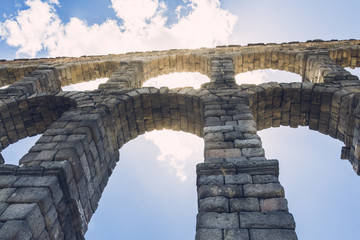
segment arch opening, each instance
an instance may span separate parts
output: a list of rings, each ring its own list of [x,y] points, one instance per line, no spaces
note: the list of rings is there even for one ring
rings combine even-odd
[[[177,131],[163,130],[148,132],[130,141],[120,149],[120,158],[100,201],[100,205],[90,222],[86,235],[86,239],[143,239],[147,238],[163,240],[170,239],[189,239],[194,238],[197,209],[196,179],[195,168],[196,164],[203,161],[203,154],[204,144],[202,139],[192,134]],[[100,221],[97,216],[105,217],[113,223],[111,227]],[[138,231],[140,225],[143,231]],[[164,227],[170,231],[164,232]]]
[[[202,86],[200,85],[204,83],[210,82],[210,78],[207,76],[198,72],[185,72],[181,73],[179,72],[175,72],[177,73],[172,73],[158,76],[154,78],[151,78],[144,82],[143,87],[154,87],[159,88],[165,86],[170,88],[187,87],[193,87],[194,89],[198,89]]]
[[[349,239],[360,232],[356,225],[357,214],[360,210],[356,200],[360,197],[360,190],[357,188],[360,183],[360,178],[352,171],[347,162],[341,161],[339,157],[339,149],[342,143],[337,140],[304,127],[295,128],[283,127],[278,128],[269,128],[258,132],[262,140],[266,155],[268,159],[274,158],[279,160],[280,168],[280,182],[284,186],[289,206],[289,211],[293,213],[296,223],[296,229],[299,239],[329,239],[334,240],[342,238]],[[311,231],[316,225],[317,231]]]
[[[98,86],[101,84],[105,83],[110,79],[108,78],[97,78],[97,79],[90,81],[86,82],[82,82],[68,85],[63,87],[62,88],[63,91],[88,91],[98,89]]]
[[[17,142],[10,145],[1,152],[1,154],[4,160],[4,163],[7,164],[19,165],[19,160],[28,152],[31,147],[35,145],[36,141],[42,136],[39,134],[34,136],[33,136],[22,139]]]
[[[240,73],[235,76],[235,80],[238,85],[245,84],[258,84],[270,82],[286,83],[295,82],[301,82],[302,80],[301,76],[297,74],[286,71],[281,70],[265,69],[260,69],[262,70],[247,71],[249,72]]]
[[[360,67],[352,68],[347,67],[344,69],[348,71],[353,75],[355,75],[359,77],[360,79]]]
[[[53,123],[61,117],[63,113],[70,109],[71,105],[73,104],[71,100],[63,96],[59,96],[48,94],[40,94],[38,95],[34,95],[27,98],[23,98],[15,100],[13,99],[7,101],[3,101],[0,107],[1,109],[1,113],[0,117],[2,128],[5,130],[0,133],[1,141],[1,152],[10,145],[28,137],[36,136],[45,132],[49,127]],[[34,143],[34,139],[29,142],[30,142]]]

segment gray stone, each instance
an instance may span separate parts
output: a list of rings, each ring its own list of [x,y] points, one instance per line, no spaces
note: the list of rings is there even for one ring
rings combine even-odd
[[[241,140],[237,139],[233,142],[235,143],[235,147],[238,148],[261,148],[261,141],[258,139],[245,139]]]
[[[222,133],[220,132],[215,132],[213,133],[209,133],[205,134],[204,138],[205,142],[216,142],[223,141],[224,139],[224,137]]]
[[[198,213],[197,218],[197,227],[200,228],[207,228],[226,229],[234,229],[239,228],[239,218],[237,213],[216,213],[209,212],[205,213]]]
[[[284,229],[250,229],[249,232],[251,240],[298,240],[297,236],[294,230]]]
[[[204,132],[205,134],[210,133],[220,132],[222,133],[229,132],[233,131],[234,127],[233,126],[229,126],[227,125],[225,126],[212,126],[204,127]]]
[[[253,181],[253,183],[278,183],[279,181],[277,177],[273,175],[254,175],[253,177],[252,175]]]
[[[16,188],[2,188],[4,189],[0,189],[0,202],[5,202],[16,190]]]
[[[218,197],[210,197],[204,198],[199,200],[199,212],[212,212],[225,213],[229,212],[229,201],[227,198],[220,196]]]
[[[229,198],[243,197],[243,195],[242,186],[236,185],[216,186],[218,185],[203,185],[198,188],[198,198],[201,199],[208,197],[223,196]]]
[[[284,190],[282,186],[278,183],[270,183],[266,184],[248,184],[244,185],[243,190],[244,188],[244,196],[247,197],[254,197],[265,198],[280,197],[284,197]]]
[[[234,141],[236,139],[243,139],[244,137],[243,132],[241,131],[231,131],[233,132],[228,132],[224,134],[224,140],[227,141]]]
[[[242,173],[244,174],[229,175],[225,175],[225,184],[243,184],[252,183],[252,178],[250,174]]]
[[[0,238],[6,240],[4,239],[21,240],[29,240],[33,239],[32,234],[26,222],[21,220],[13,220],[11,221],[6,221],[4,225],[0,228]]]
[[[241,149],[242,155],[249,157],[262,157],[266,154],[265,153],[263,148],[243,148]]]
[[[233,212],[237,212],[248,211],[252,212],[256,211],[260,211],[259,200],[256,198],[233,198],[231,199],[230,200],[230,211]]]
[[[30,204],[11,204],[0,217],[0,221],[23,220],[25,221],[32,233],[34,238],[38,239],[40,235],[45,228],[44,220],[40,212],[40,210],[36,203],[32,203]]]
[[[209,185],[214,184],[220,184],[220,185],[224,184],[224,176],[222,175],[211,175],[209,176],[200,176],[197,181],[197,185],[201,185],[205,184]]]
[[[248,230],[244,229],[225,229],[224,232],[224,240],[250,240]]]
[[[284,198],[272,198],[268,199],[261,199],[260,202],[261,210],[262,212],[279,211],[288,211],[288,207],[287,200]]]
[[[218,229],[213,229],[201,228],[196,231],[196,235],[195,240],[223,240],[222,235],[222,230]]]
[[[258,228],[281,229],[295,229],[295,224],[293,216],[289,213],[285,212],[270,212],[266,213],[258,212],[241,212],[240,214],[240,218],[241,228]]]

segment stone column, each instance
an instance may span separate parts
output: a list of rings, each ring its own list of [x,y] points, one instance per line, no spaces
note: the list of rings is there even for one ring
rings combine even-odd
[[[235,74],[233,60],[232,58],[215,58],[211,59],[211,81],[217,83],[217,84],[230,85],[235,85],[235,77],[234,79]]]
[[[132,88],[140,88],[142,84],[144,78],[143,75],[143,69],[142,62],[123,62],[119,68],[113,72],[109,79],[106,83],[102,84],[99,85],[99,89],[111,89]]]
[[[198,207],[196,240],[263,240],[267,239],[288,240],[296,240],[295,223],[292,215],[288,212],[287,201],[284,195],[284,190],[278,179],[278,161],[265,159],[260,138],[257,134],[256,124],[246,98],[236,98],[232,97],[227,100],[221,100],[205,103],[204,115],[205,119],[204,137],[205,141],[205,163],[197,164],[197,177]],[[213,92],[223,93],[227,92],[222,89]]]

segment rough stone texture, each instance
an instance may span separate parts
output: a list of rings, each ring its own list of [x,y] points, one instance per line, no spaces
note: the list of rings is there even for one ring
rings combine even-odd
[[[247,229],[256,228],[267,228],[294,229],[295,227],[295,223],[291,214],[290,213],[276,212],[267,213],[253,212],[241,212],[240,215],[241,228],[249,228]]]
[[[92,56],[76,58],[28,59],[9,61],[0,61],[0,86],[9,86],[0,90],[0,151],[19,140],[39,134],[43,135],[36,144],[19,160],[20,166],[8,165],[0,153],[0,239],[83,239],[89,222],[98,205],[102,193],[119,157],[118,149],[131,140],[148,131],[166,129],[188,132],[203,138],[205,143],[205,161],[197,166],[198,215],[196,239],[203,240],[260,239],[297,239],[294,229],[295,225],[292,215],[288,211],[284,190],[278,179],[279,170],[277,160],[267,160],[257,131],[271,127],[288,126],[295,127],[304,126],[342,141],[344,145],[341,151],[342,158],[349,160],[356,173],[360,175],[360,83],[357,76],[351,75],[344,67],[360,67],[360,40],[326,41],[315,40],[304,43],[297,42],[278,44],[250,44],[246,46],[230,46],[211,49],[155,51],[102,56]],[[209,77],[210,81],[197,90],[190,88],[142,88],[143,83],[150,78],[174,72],[198,72]],[[299,74],[302,78],[302,83],[265,83],[258,85],[237,85],[234,78],[236,74],[254,70],[271,68]],[[83,92],[65,92],[60,88],[71,84],[90,81],[102,77],[110,78],[96,90]]]
[[[230,230],[224,230],[224,240],[249,240],[249,236],[248,231],[249,230],[243,229],[236,230],[232,229]]]
[[[249,231],[250,235],[250,239],[255,240],[296,240],[298,239],[294,231],[290,230],[280,229],[252,229]]]

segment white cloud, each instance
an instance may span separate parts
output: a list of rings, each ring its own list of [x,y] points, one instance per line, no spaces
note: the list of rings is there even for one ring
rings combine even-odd
[[[20,49],[16,52],[20,56],[29,56],[34,57],[40,50],[47,48],[52,48],[56,45],[56,41],[59,37],[60,20],[54,9],[52,4],[56,4],[58,1],[43,2],[39,0],[28,0],[24,3],[30,8],[18,12],[17,16],[13,19],[6,20],[4,23],[0,23],[0,36],[7,41],[10,46],[18,47]]]
[[[112,6],[119,19],[109,19],[100,24],[88,25],[86,21],[73,17],[66,23],[61,21],[56,12],[55,6],[60,6],[60,2],[56,0],[27,0],[25,3],[29,9],[19,11],[15,17],[0,24],[0,36],[10,45],[18,48],[17,57],[34,57],[41,51],[46,50],[49,56],[75,56],[95,54],[121,53],[131,51],[160,50],[158,49],[182,48],[212,47],[219,44],[226,44],[238,18],[225,10],[221,9],[219,0],[189,0],[184,3],[186,8],[191,9],[187,15],[179,15],[178,22],[170,26],[166,26],[167,17],[165,13],[166,9],[164,2],[156,0],[112,0]]]
[[[168,130],[157,131],[156,130],[145,134],[145,139],[152,141],[160,149],[161,154],[156,157],[160,161],[167,161],[170,167],[172,167],[176,172],[176,176],[182,181],[187,181],[187,176],[185,171],[186,163],[189,159],[192,153],[199,149],[203,150],[203,139],[196,137],[192,134],[181,132],[176,132]]]
[[[152,18],[156,17],[160,12],[157,8],[161,8],[165,5],[159,4],[158,0],[130,0],[132,1],[124,0],[111,0],[113,9],[115,10],[117,17],[123,19],[125,28],[130,31],[135,30],[139,30],[147,27],[147,21],[151,21]]]

